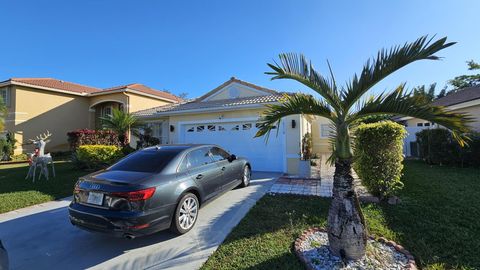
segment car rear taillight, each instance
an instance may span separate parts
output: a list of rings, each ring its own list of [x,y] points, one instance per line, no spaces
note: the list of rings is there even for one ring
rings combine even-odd
[[[128,192],[118,192],[112,193],[109,195],[116,197],[124,198],[128,200],[129,201],[143,201],[148,199],[152,197],[155,191],[155,186],[151,188]]]

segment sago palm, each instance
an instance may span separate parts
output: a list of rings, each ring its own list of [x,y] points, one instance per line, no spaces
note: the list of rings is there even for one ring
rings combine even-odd
[[[117,133],[120,143],[124,146],[128,144],[127,135],[129,130],[133,135],[137,136],[140,128],[144,125],[134,116],[130,113],[117,109],[112,109],[112,116],[100,117],[101,122],[104,129],[109,129],[114,131]]]
[[[293,54],[280,54],[279,63],[267,64],[273,71],[265,73],[271,75],[273,79],[291,79],[297,81],[310,88],[320,95],[319,99],[307,94],[286,95],[280,104],[268,105],[267,109],[261,118],[259,130],[256,136],[267,136],[275,125],[286,115],[302,114],[315,115],[329,119],[334,130],[332,136],[332,161],[335,165],[333,197],[329,211],[327,228],[330,247],[331,251],[336,255],[346,259],[360,259],[365,253],[367,235],[365,223],[352,182],[351,167],[353,157],[351,147],[351,130],[360,119],[370,116],[381,115],[399,115],[415,117],[439,124],[451,130],[455,138],[463,145],[466,138],[463,134],[468,131],[467,123],[470,119],[466,115],[446,111],[441,107],[432,106],[419,101],[404,91],[404,83],[391,92],[379,94],[364,98],[365,94],[375,85],[383,79],[401,68],[415,61],[426,59],[435,60],[440,59],[433,54],[455,43],[446,43],[446,37],[435,41],[422,37],[413,42],[379,51],[376,57],[367,61],[359,75],[355,74],[352,79],[343,86],[338,86],[330,68],[329,76],[325,77],[315,70],[313,66],[303,55]]]

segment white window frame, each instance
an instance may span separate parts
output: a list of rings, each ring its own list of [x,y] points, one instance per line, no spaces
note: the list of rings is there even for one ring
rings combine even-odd
[[[152,136],[159,139],[160,140],[160,144],[167,144],[168,142],[168,122],[166,121],[162,121],[160,122],[155,122],[149,123],[149,125],[152,130]]]
[[[109,105],[110,106],[104,106],[102,109],[102,117],[111,117],[113,112],[113,106]],[[106,109],[110,109],[110,113],[108,114],[106,113]]]
[[[0,88],[0,96],[2,97],[4,104],[8,107],[10,107],[11,97],[11,91],[9,86],[2,88]]]

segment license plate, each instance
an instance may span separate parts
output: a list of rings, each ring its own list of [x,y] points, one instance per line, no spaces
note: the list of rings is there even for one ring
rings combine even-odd
[[[88,199],[87,198],[87,203],[97,205],[102,205],[103,203],[104,194],[103,193],[93,192],[89,192]]]

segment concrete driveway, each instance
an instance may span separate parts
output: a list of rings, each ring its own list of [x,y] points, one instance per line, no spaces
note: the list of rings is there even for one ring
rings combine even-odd
[[[71,225],[68,219],[68,209],[69,199],[51,202],[26,208],[0,215],[0,237],[3,241],[9,253],[11,269],[83,269],[87,268],[98,269],[198,269],[223,241],[228,234],[238,223],[255,203],[270,187],[279,174],[262,172],[253,172],[251,186],[244,188],[237,188],[225,194],[202,208],[198,220],[194,229],[185,235],[177,236],[167,231],[162,232],[149,236],[132,240],[112,238],[101,234],[96,234],[83,231]]]

